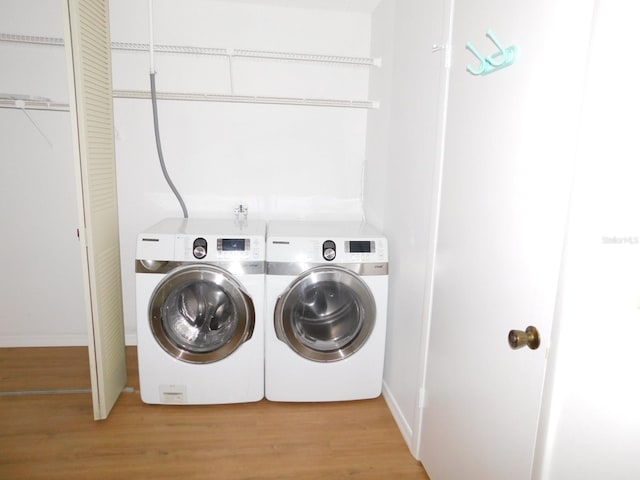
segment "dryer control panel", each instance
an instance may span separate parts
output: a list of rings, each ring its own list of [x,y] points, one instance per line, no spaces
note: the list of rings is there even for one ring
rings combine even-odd
[[[375,257],[370,255],[376,253],[376,240],[344,240],[344,247],[344,258],[351,260],[352,259],[360,262],[364,261],[366,262]],[[328,240],[324,242],[322,247],[324,260],[331,261],[335,260],[338,255],[338,249],[335,242],[331,240]]]
[[[267,269],[272,265],[271,271],[290,271],[283,265],[296,265],[298,269],[302,268],[306,269],[321,265],[335,265],[350,264],[354,269],[356,265],[368,264],[378,272],[378,266],[383,265],[385,270],[388,263],[388,247],[387,240],[383,233],[371,225],[357,221],[316,221],[274,220],[269,223],[267,231],[266,252]]]
[[[388,261],[386,238],[355,239],[335,238],[317,238],[313,239],[305,238],[270,238],[267,243],[268,255],[268,261],[275,262],[340,263],[375,263]]]

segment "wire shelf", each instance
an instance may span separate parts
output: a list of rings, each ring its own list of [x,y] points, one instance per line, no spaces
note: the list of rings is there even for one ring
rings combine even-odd
[[[325,55],[255,50],[222,48],[215,48],[192,46],[169,45],[153,44],[154,52],[178,54],[226,56],[309,62],[315,62],[333,64],[344,64],[364,66],[381,66],[381,60],[377,58]],[[60,38],[9,34],[0,32],[0,41],[12,43],[60,46],[64,46],[64,40]],[[149,45],[142,43],[120,42],[111,42],[112,50],[131,51],[149,51]]]
[[[158,92],[156,96],[157,100],[195,101],[218,102],[243,103],[271,104],[336,107],[357,108],[379,108],[378,102],[366,100],[350,100],[311,98],[289,97],[261,96],[230,94],[211,94],[189,93],[165,92]],[[151,95],[149,91],[126,90],[113,90],[113,97],[123,99],[150,99]]]

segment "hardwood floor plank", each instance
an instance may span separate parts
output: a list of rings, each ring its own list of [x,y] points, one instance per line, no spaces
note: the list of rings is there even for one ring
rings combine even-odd
[[[29,348],[0,348],[0,391],[22,391],[91,388],[88,353],[87,347],[31,347]]]
[[[195,406],[144,405],[137,390],[132,393],[123,393],[107,421],[93,422],[90,394],[0,396],[0,478],[58,479],[123,479],[174,479],[178,478],[235,480],[352,479],[429,479],[422,467],[410,454],[392,418],[383,398],[363,401],[327,403],[277,403],[264,401],[246,404]],[[129,385],[137,385],[135,349],[128,349]],[[37,363],[31,368],[42,369],[42,364]],[[39,383],[44,373],[35,376]]]

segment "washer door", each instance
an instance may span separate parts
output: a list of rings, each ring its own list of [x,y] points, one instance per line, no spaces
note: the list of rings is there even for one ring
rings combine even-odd
[[[198,264],[179,267],[169,273],[158,285],[151,296],[149,307],[150,328],[155,338],[165,351],[180,360],[191,363],[209,363],[218,361],[230,355],[252,336],[255,323],[255,309],[251,298],[236,279],[227,271],[211,265]]]
[[[330,362],[345,359],[360,349],[366,342],[374,328],[376,317],[375,301],[369,287],[353,272],[337,266],[327,267],[322,266],[312,269],[304,273],[293,282],[278,299],[275,307],[274,324],[277,338],[284,342],[298,354],[307,359],[322,362]]]

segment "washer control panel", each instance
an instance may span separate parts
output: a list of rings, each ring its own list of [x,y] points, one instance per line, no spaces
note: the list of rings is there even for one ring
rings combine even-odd
[[[175,238],[175,252],[174,259],[185,261],[191,260],[214,261],[259,261],[264,259],[264,244],[253,237],[205,235],[198,236],[194,235],[177,235]]]
[[[266,222],[259,220],[248,222],[240,222],[228,219],[166,218],[138,235],[136,253],[136,260],[182,262],[220,262],[226,264],[254,263],[265,262],[265,242]]]

